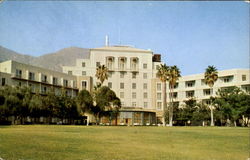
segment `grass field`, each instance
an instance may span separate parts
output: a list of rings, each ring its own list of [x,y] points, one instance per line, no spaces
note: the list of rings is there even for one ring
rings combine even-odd
[[[214,127],[105,127],[93,126],[89,127],[83,126],[63,126],[33,125],[25,126],[0,126],[0,157],[6,160],[247,160],[249,151],[249,128],[236,128]]]

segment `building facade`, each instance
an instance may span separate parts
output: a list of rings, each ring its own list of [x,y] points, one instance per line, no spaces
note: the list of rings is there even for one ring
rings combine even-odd
[[[162,63],[160,55],[148,50],[139,49],[128,46],[104,46],[106,47],[90,49],[89,58],[85,59],[76,59],[76,66],[63,66],[63,73],[29,65],[13,61],[7,61],[0,63],[0,85],[23,86],[30,86],[33,92],[37,92],[45,95],[50,90],[54,90],[58,95],[64,88],[69,96],[76,96],[80,90],[85,89],[91,91],[99,81],[95,76],[97,67],[101,65],[107,66],[109,75],[108,80],[105,80],[103,84],[111,88],[121,100],[122,106],[118,120],[118,124],[123,125],[151,125],[161,123],[163,112],[163,83],[156,77],[157,69]],[[193,98],[204,103],[209,104],[209,100],[210,96],[216,96],[216,92],[220,89],[236,86],[247,92],[250,91],[250,69],[232,69],[230,70],[218,71],[218,79],[215,83],[212,89],[204,83],[204,73],[180,77],[173,91],[174,100],[181,108],[184,103],[184,101]],[[167,101],[169,101],[169,88],[167,83]],[[102,123],[109,123],[108,119],[103,118]],[[95,120],[90,117],[90,120]]]
[[[138,124],[156,124],[155,107],[152,103],[152,98],[154,97],[152,94],[152,79],[156,78],[157,65],[161,65],[160,55],[156,54],[149,50],[138,49],[128,46],[106,46],[101,48],[90,49],[89,59],[78,59],[75,66],[63,66],[63,72],[72,74],[78,76],[89,76],[93,78],[93,84],[95,85],[100,81],[95,77],[96,72],[96,68],[101,65],[105,65],[108,69],[108,80],[104,81],[104,85],[110,87],[117,95],[120,98],[122,106],[120,117],[120,123],[131,124],[129,125]],[[81,82],[84,86],[85,85],[84,81]],[[144,123],[143,119],[147,119]]]
[[[114,91],[121,100],[122,106],[120,117],[120,123],[131,124],[129,125],[138,124],[148,124],[161,123],[163,112],[163,96],[162,92],[163,88],[162,82],[156,77],[157,69],[161,63],[161,58],[159,54],[154,54],[152,51],[139,49],[127,46],[104,46],[106,47],[91,49],[90,51],[88,59],[78,59],[75,66],[63,66],[63,72],[79,76],[89,76],[93,78],[93,82],[92,85],[96,85],[98,81],[96,77],[95,78],[96,68],[100,65],[106,65],[110,73],[108,79],[103,83]],[[213,89],[209,88],[210,87],[204,83],[204,73],[200,74],[186,76],[180,77],[173,91],[174,102],[178,104],[180,108],[186,99],[194,98],[199,101],[209,104],[209,100],[210,96],[215,96],[218,89],[229,87],[236,86],[246,91],[250,90],[249,74],[250,70],[248,69],[234,69],[230,70],[220,71],[218,73],[219,78],[215,83]],[[167,85],[167,100],[170,97],[168,83]],[[86,85],[86,82],[78,82],[81,84]],[[146,116],[148,112],[150,116]]]
[[[55,94],[60,94],[63,88],[64,89],[65,89],[67,95],[72,96],[76,96],[78,92],[77,81],[77,77],[59,72],[53,71],[46,69],[25,64],[10,60],[0,63],[0,82],[3,87],[3,85],[16,86],[26,86],[30,87],[32,92],[36,93],[45,94],[50,90],[54,90]]]

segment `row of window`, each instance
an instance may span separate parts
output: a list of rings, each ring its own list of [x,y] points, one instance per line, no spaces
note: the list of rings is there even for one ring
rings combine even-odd
[[[137,84],[136,83],[132,83],[132,89],[137,89]],[[125,83],[120,83],[120,89],[124,89],[125,87]],[[147,89],[148,87],[147,83],[143,83],[143,89]],[[108,87],[111,88],[112,88],[112,82],[108,82]]]
[[[44,74],[41,74],[41,82],[46,83],[48,83],[48,76]],[[34,81],[35,81],[35,73],[33,72],[29,72],[28,75],[28,79]],[[16,77],[18,78],[22,78],[22,70],[16,69]],[[52,80],[52,84],[55,85],[60,85],[60,83],[58,83],[58,79],[57,77],[53,77]],[[67,79],[63,79],[63,86],[65,87],[69,87],[69,81]],[[77,82],[73,81],[73,87],[76,87],[76,83]]]
[[[185,83],[185,87],[187,88],[196,86],[195,85],[196,81],[194,80],[190,81],[186,81]],[[227,76],[229,77],[225,77],[221,78],[222,82],[227,83],[232,82],[233,78],[233,76]],[[157,90],[161,90],[161,83],[157,83]],[[242,75],[242,81],[246,81],[247,79],[246,80],[246,75]],[[202,85],[205,85],[205,81],[204,80],[200,80],[202,81]],[[178,87],[178,83],[175,83],[177,84],[173,87],[176,88]]]
[[[120,92],[120,97],[122,100],[125,96],[125,93],[124,92]],[[135,99],[137,98],[137,96],[136,92],[132,92],[132,98]],[[148,93],[146,92],[143,93],[143,98],[146,98],[144,99],[148,98]]]
[[[124,68],[126,63],[126,61],[119,61],[119,68]],[[143,63],[143,69],[147,69],[148,67],[147,63]],[[110,65],[112,65],[114,61],[108,61],[107,64],[110,68]],[[82,62],[82,67],[86,67],[86,63],[84,62]],[[100,62],[96,62],[96,67],[100,66]],[[134,62],[133,60],[131,64],[134,64],[135,60]]]
[[[144,108],[148,108],[148,102],[143,102],[143,106]],[[136,102],[132,102],[131,106],[132,104],[132,107],[138,107]],[[124,107],[125,107],[125,103],[123,102],[121,102],[121,106]]]
[[[139,74],[135,72],[132,72],[131,74],[131,78],[134,79],[136,79]],[[125,78],[125,75],[128,73],[124,72],[120,72],[120,78]],[[143,79],[147,79],[148,78],[148,74],[147,73],[143,73]],[[114,73],[115,72],[108,72],[108,77],[111,78]]]

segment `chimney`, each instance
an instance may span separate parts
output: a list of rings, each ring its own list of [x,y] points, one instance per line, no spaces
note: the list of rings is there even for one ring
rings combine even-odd
[[[105,46],[109,46],[109,39],[107,35],[105,37]]]

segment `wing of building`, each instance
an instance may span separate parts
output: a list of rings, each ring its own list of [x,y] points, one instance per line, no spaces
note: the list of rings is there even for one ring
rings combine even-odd
[[[63,73],[53,71],[13,61],[8,61],[0,63],[0,81],[1,85],[27,85],[32,87],[34,91],[36,90],[44,94],[50,89],[55,88],[59,94],[62,88],[66,88],[68,95],[76,96],[79,90],[86,89],[91,91],[95,85],[99,82],[95,76],[97,67],[101,65],[107,66],[109,75],[108,80],[105,80],[103,85],[110,87],[115,92],[122,102],[122,107],[118,123],[132,125],[147,125],[160,123],[162,115],[163,104],[162,83],[156,76],[157,69],[161,63],[161,54],[155,54],[149,50],[140,49],[128,46],[104,46],[106,47],[90,49],[90,54],[88,59],[76,59],[76,66],[63,66]],[[180,105],[186,100],[192,97],[209,104],[209,97],[215,94],[219,88],[224,88],[233,86],[237,86],[246,91],[250,91],[249,73],[250,69],[231,69],[217,72],[219,77],[212,90],[204,83],[204,74],[200,74],[185,76],[181,77],[174,89],[174,101]],[[167,88],[167,98],[169,98],[169,88]]]

